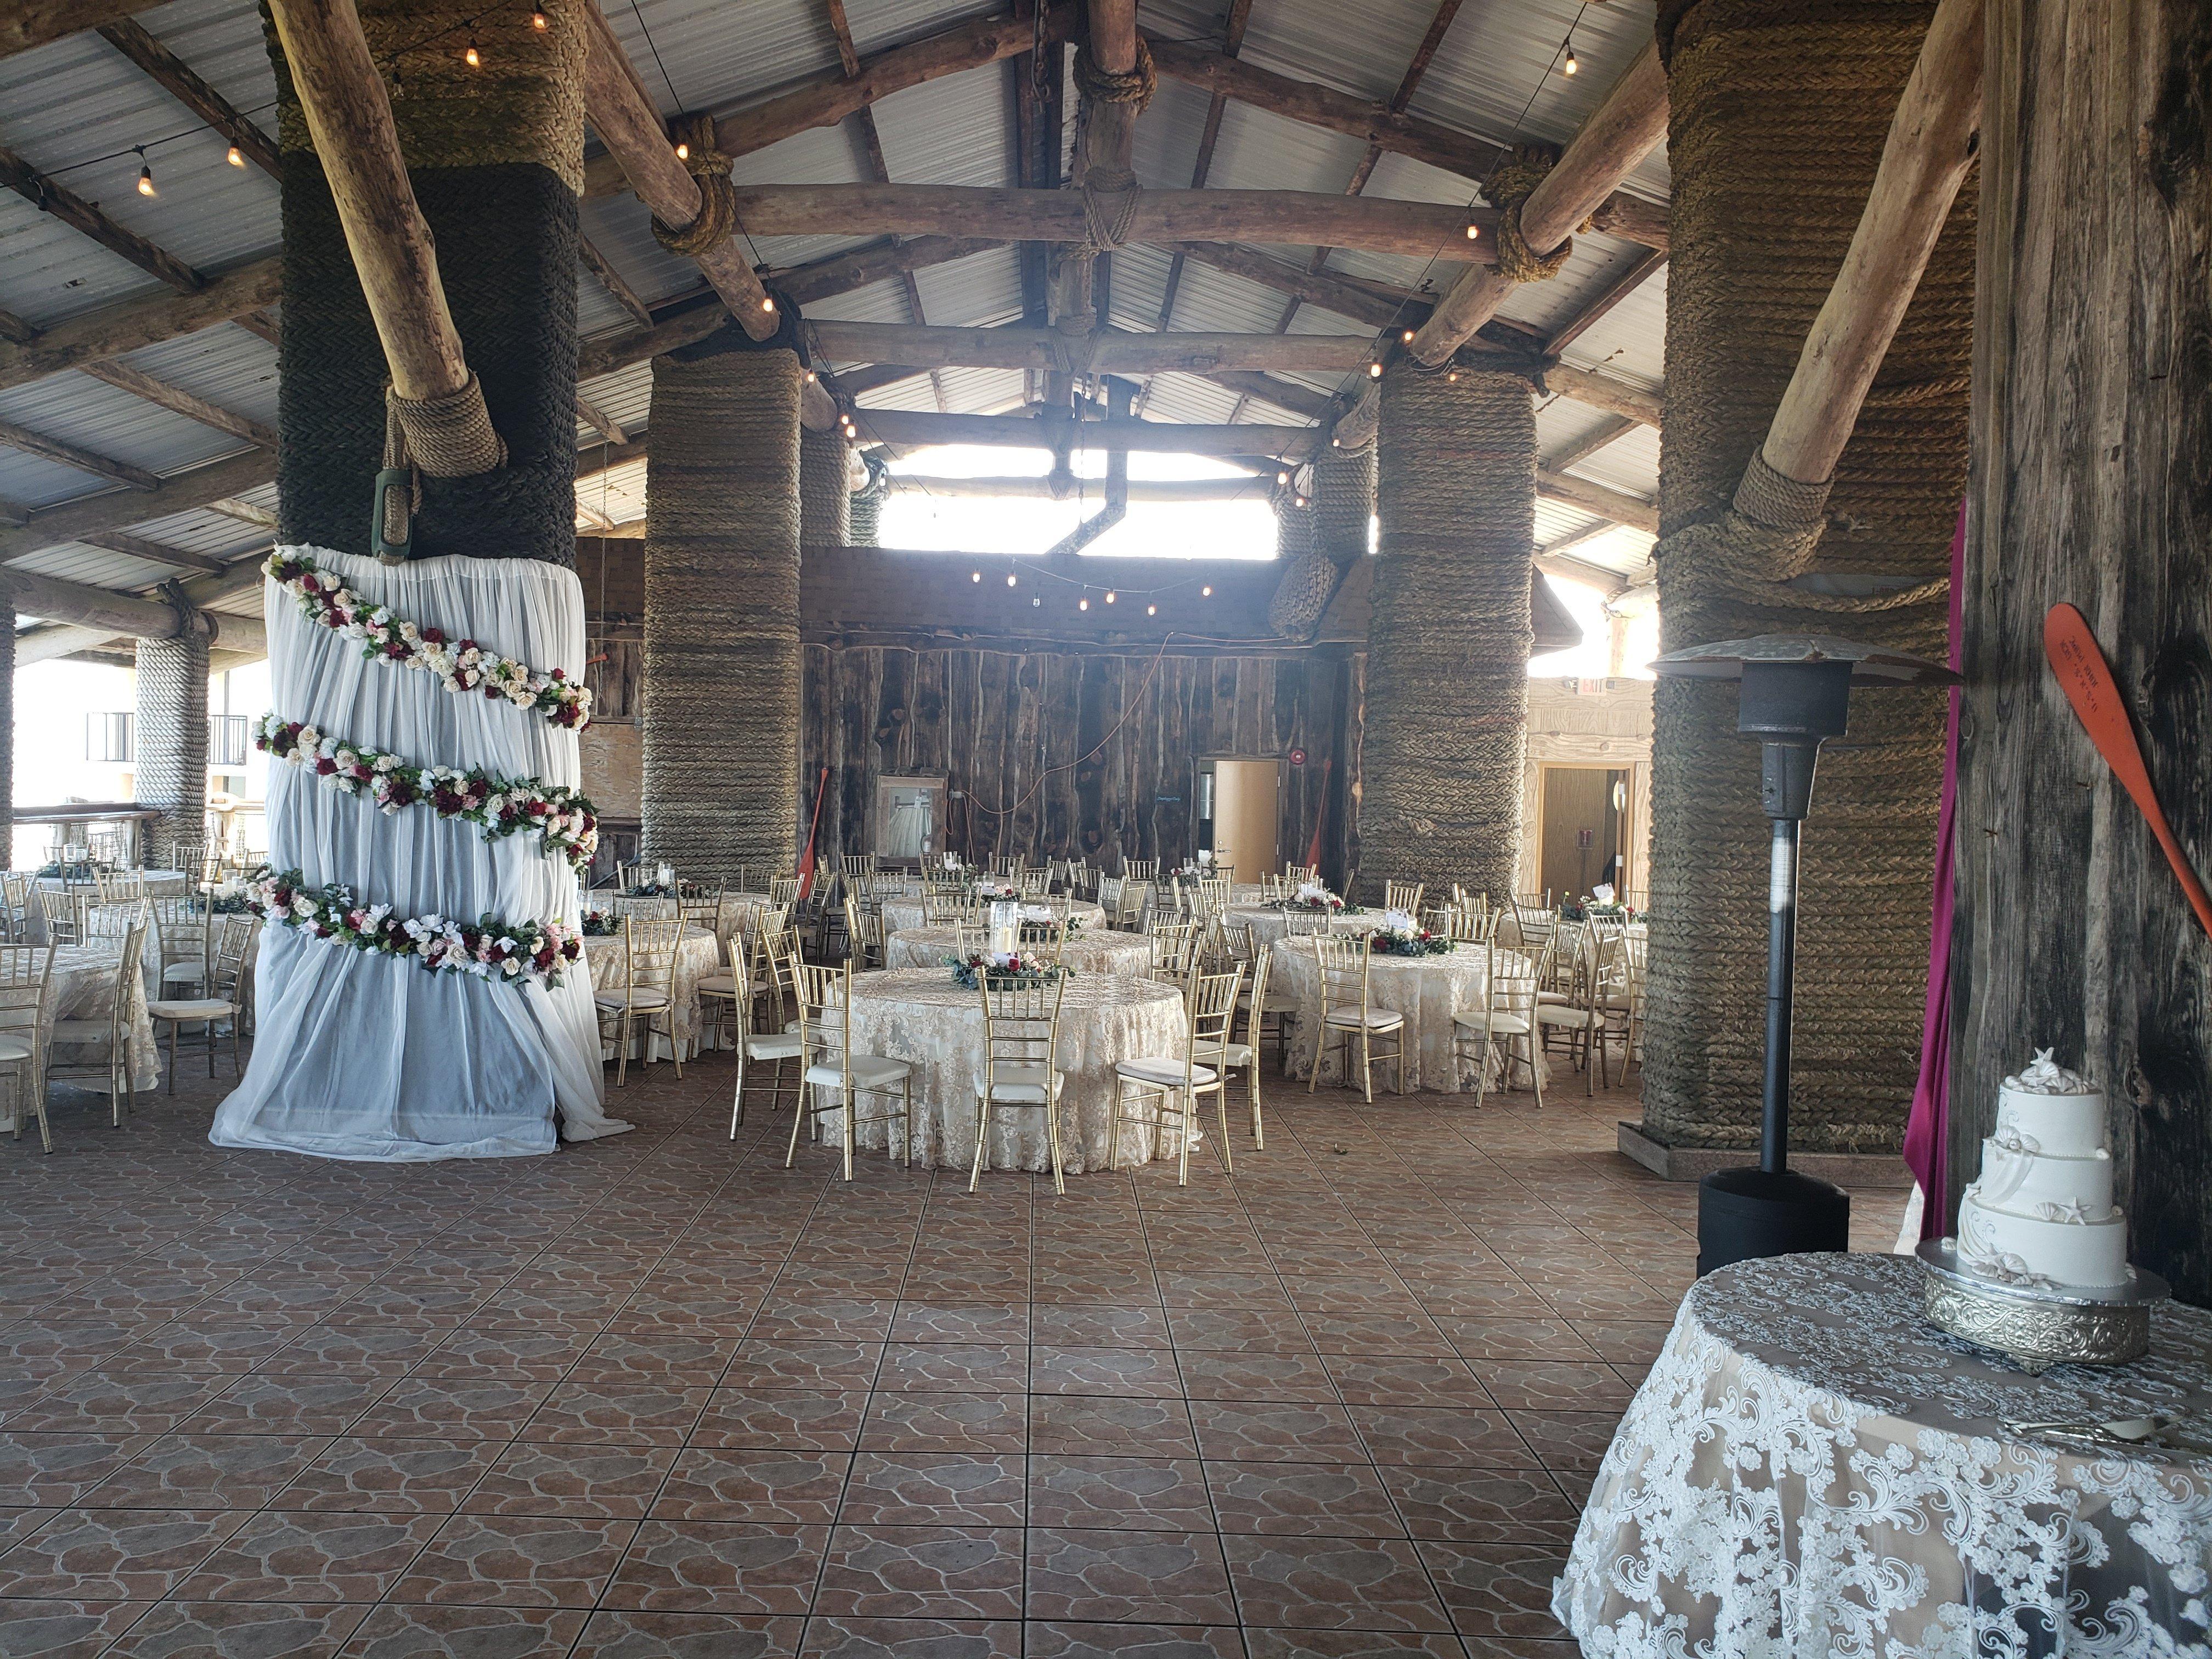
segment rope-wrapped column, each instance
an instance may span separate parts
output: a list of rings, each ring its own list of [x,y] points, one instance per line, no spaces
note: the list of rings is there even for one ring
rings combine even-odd
[[[533,27],[527,6],[488,11],[451,0],[362,0],[358,9],[370,48],[395,91],[391,104],[411,185],[434,235],[446,299],[507,461],[468,477],[420,476],[421,500],[413,526],[413,556],[530,557],[573,568],[577,200],[581,184],[583,23],[577,0],[541,7],[547,27]],[[280,393],[280,541],[368,551],[370,489],[386,453],[387,364],[272,27],[283,164],[283,270]],[[477,43],[481,66],[465,64],[462,48]]]
[[[8,867],[15,867],[13,852],[13,757],[15,740],[13,700],[16,647],[16,614],[12,599],[0,594],[0,854],[5,854]]]
[[[1301,641],[1311,638],[1351,563],[1368,551],[1370,523],[1375,502],[1375,458],[1372,447],[1352,453],[1333,449],[1314,464],[1311,496],[1304,506],[1288,493],[1277,496],[1279,556],[1285,565],[1267,613],[1270,629],[1280,637]]]
[[[1368,654],[1360,827],[1364,887],[1378,895],[1384,879],[1424,881],[1432,892],[1447,892],[1455,881],[1502,899],[1513,892],[1521,825],[1534,507],[1535,436],[1532,388],[1519,376],[1462,372],[1455,381],[1397,366],[1382,381],[1376,498],[1380,526]]]
[[[645,564],[643,701],[643,834],[645,852],[705,882],[733,880],[740,865],[758,872],[790,869],[794,856],[800,679],[798,603],[801,514],[800,366],[790,350],[744,349],[732,324],[696,347],[654,359]]]
[[[869,481],[864,489],[850,495],[848,510],[849,517],[848,533],[848,544],[859,546],[881,546],[881,516],[889,491],[887,470],[878,459],[868,458]]]
[[[137,642],[135,747],[135,796],[139,804],[159,810],[161,817],[142,821],[139,834],[143,861],[153,865],[177,841],[196,842],[204,838],[208,800],[207,781],[210,637],[203,625],[165,639],[142,638]]]
[[[848,487],[846,442],[841,432],[834,428],[823,431],[801,428],[799,480],[802,545],[846,545],[850,535],[852,495]]]
[[[1674,198],[1658,562],[1663,649],[1778,630],[1835,633],[1939,658],[1944,654],[1947,550],[1965,479],[1975,196],[1970,179],[1880,372],[1823,507],[1817,490],[1792,489],[1754,459],[1864,207],[1892,116],[1935,8],[1932,0],[1671,0],[1659,22],[1669,71]],[[1921,1025],[1944,709],[1940,693],[1880,690],[1853,698],[1849,740],[1826,749],[1802,848],[1792,1096],[1794,1140],[1811,1151],[1881,1152],[1898,1146],[1913,1087]],[[1645,1132],[1668,1146],[1749,1147],[1758,1135],[1767,933],[1768,833],[1759,809],[1759,746],[1736,736],[1735,687],[1668,678],[1656,688],[1650,1005],[1644,1097]],[[1825,595],[1779,580],[1826,572],[1875,574],[1893,590],[1868,599]]]

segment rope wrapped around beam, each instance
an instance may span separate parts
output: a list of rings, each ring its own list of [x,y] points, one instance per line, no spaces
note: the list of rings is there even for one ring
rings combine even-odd
[[[1933,0],[1678,0],[1662,8],[1662,40],[1668,53],[1675,251],[1671,270],[1658,564],[1663,649],[1767,632],[1831,632],[1940,659],[1945,653],[1948,542],[1965,484],[1975,200],[1972,180],[1963,190],[1831,482],[1809,484],[1776,474],[1758,452],[1863,212],[1891,119],[1935,9]],[[1854,699],[1849,739],[1826,751],[1802,875],[1793,1086],[1793,1141],[1806,1150],[1867,1152],[1895,1150],[1912,1093],[1922,1024],[1929,886],[1945,708],[1938,692],[1887,690]],[[1650,1018],[1644,1103],[1646,1133],[1668,1146],[1749,1148],[1758,1135],[1766,945],[1767,833],[1759,809],[1758,747],[1736,735],[1734,687],[1668,679],[1656,690]],[[1855,577],[1812,592],[1806,579]]]
[[[809,428],[801,431],[799,480],[802,545],[845,545],[850,538],[852,495],[847,485],[846,444],[842,433],[835,429],[818,431]]]
[[[1269,629],[1284,639],[1310,640],[1351,563],[1368,551],[1370,522],[1375,509],[1376,461],[1373,448],[1355,452],[1332,450],[1317,458],[1313,466],[1310,505],[1300,508],[1288,494],[1278,496],[1279,550],[1287,565],[1268,609]]]
[[[658,243],[673,254],[695,258],[714,251],[732,235],[737,226],[735,192],[732,174],[732,158],[716,149],[714,122],[710,115],[693,113],[678,117],[673,123],[676,143],[684,149],[684,164],[700,190],[701,211],[689,225],[672,227],[654,216],[651,229]]]
[[[1558,154],[1547,145],[1526,143],[1515,146],[1509,159],[1501,162],[1483,185],[1484,198],[1500,210],[1497,231],[1495,265],[1500,276],[1517,283],[1553,278],[1565,265],[1573,251],[1572,238],[1565,239],[1549,254],[1540,254],[1527,243],[1521,224],[1522,206],[1555,166]]]

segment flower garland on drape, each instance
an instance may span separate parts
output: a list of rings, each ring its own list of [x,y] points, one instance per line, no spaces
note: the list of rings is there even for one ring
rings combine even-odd
[[[441,817],[477,823],[488,842],[534,830],[546,855],[560,854],[579,871],[588,866],[598,844],[596,811],[580,791],[442,766],[422,767],[271,714],[255,727],[256,745],[349,795],[369,795],[387,815],[406,805],[428,805]],[[335,882],[312,888],[297,869],[262,874],[248,890],[247,902],[265,919],[356,951],[407,958],[430,973],[456,972],[488,981],[558,987],[564,968],[581,957],[580,935],[562,921],[512,921],[487,914],[473,922],[394,916],[389,905],[362,905],[351,889]],[[420,626],[357,594],[301,552],[279,550],[268,559],[264,572],[294,597],[310,622],[362,643],[363,656],[380,663],[428,672],[456,695],[473,692],[540,713],[556,726],[577,730],[588,724],[592,695],[558,668],[542,672],[466,639],[453,641],[438,628]]]

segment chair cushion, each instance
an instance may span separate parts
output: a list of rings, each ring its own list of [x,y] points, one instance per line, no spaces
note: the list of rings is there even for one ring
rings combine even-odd
[[[798,1057],[801,1052],[800,1039],[796,1033],[750,1035],[744,1041],[744,1052],[749,1060],[781,1060]]]
[[[1141,1057],[1120,1062],[1115,1066],[1118,1076],[1157,1085],[1181,1088],[1185,1078],[1185,1066],[1182,1060],[1171,1058]],[[1194,1087],[1205,1087],[1218,1081],[1216,1072],[1203,1066],[1193,1066],[1188,1074]]]
[[[1526,1036],[1530,1030],[1529,1021],[1523,1016],[1502,1012],[1491,1014],[1489,1020],[1489,1030],[1492,1036]],[[1473,1033],[1480,1034],[1485,1022],[1480,1010],[1460,1012],[1454,1017],[1455,1025]]]
[[[696,989],[702,994],[715,994],[731,996],[737,994],[738,988],[735,975],[730,972],[702,976],[696,982]]]
[[[1047,1068],[1042,1061],[998,1065],[992,1078],[992,1099],[1000,1103],[1044,1104],[1046,1097]],[[1052,1070],[1049,1073],[1049,1086],[1055,1097],[1065,1084],[1065,1073]],[[979,1098],[983,1095],[984,1079],[979,1077],[975,1079],[975,1091]]]
[[[1602,1014],[1591,1010],[1569,1006],[1540,1003],[1534,1010],[1535,1018],[1541,1024],[1577,1029],[1602,1023]]]
[[[1256,1050],[1250,1045],[1239,1042],[1229,1042],[1222,1050],[1223,1064],[1231,1068],[1239,1068],[1254,1065],[1256,1058]]]
[[[856,1088],[878,1088],[910,1075],[911,1063],[884,1056],[854,1054],[847,1057],[847,1066]],[[809,1085],[842,1085],[843,1075],[838,1066],[823,1062],[808,1066],[804,1079]]]
[[[1356,1005],[1341,1005],[1328,1009],[1325,1022],[1331,1026],[1358,1028],[1363,1024],[1363,1011]],[[1403,1015],[1395,1011],[1381,1009],[1370,1009],[1364,1013],[1364,1023],[1370,1030],[1386,1030],[1396,1029],[1403,1024]]]
[[[202,963],[191,962],[181,962],[169,964],[163,969],[161,976],[164,983],[189,983],[197,982],[205,977],[205,969]]]
[[[652,989],[633,988],[625,993],[613,993],[599,994],[594,1000],[599,1007],[617,1011],[626,1006],[636,1012],[663,1008],[668,1005],[668,998],[665,993]]]
[[[147,1004],[148,1013],[153,1019],[188,1022],[228,1018],[236,1012],[234,1004],[220,999],[152,1000]]]

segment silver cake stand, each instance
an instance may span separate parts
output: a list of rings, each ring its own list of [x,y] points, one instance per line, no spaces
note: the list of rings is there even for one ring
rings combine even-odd
[[[2018,1286],[1978,1276],[1961,1265],[1954,1237],[1921,1243],[1916,1252],[1923,1267],[1923,1316],[1936,1328],[1972,1344],[2003,1353],[2033,1375],[2061,1363],[2118,1366],[2141,1357],[2148,1350],[2151,1306],[2169,1297],[2171,1289],[2161,1278],[2139,1267],[2132,1282],[2118,1287]]]

